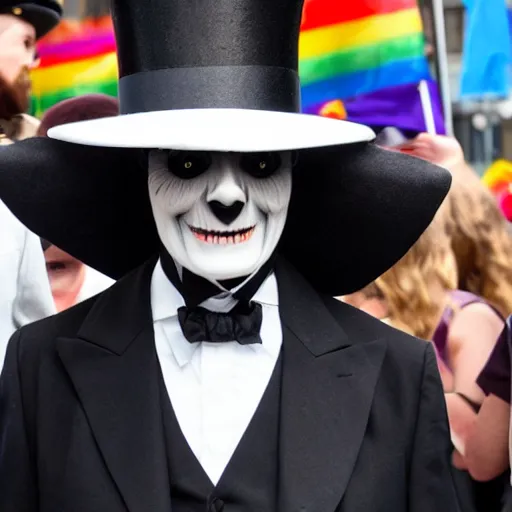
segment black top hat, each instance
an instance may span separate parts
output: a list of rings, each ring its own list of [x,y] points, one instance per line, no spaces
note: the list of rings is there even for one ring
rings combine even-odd
[[[371,140],[375,135],[369,128],[351,123],[300,114],[300,85],[298,71],[298,44],[303,0],[204,0],[197,2],[186,0],[112,0],[112,13],[117,43],[119,70],[119,98],[122,117],[60,127],[49,133],[50,137],[72,142],[102,146],[133,147],[158,147],[176,149],[255,151],[297,149]],[[239,141],[241,128],[244,132],[243,140]]]
[[[33,25],[36,31],[36,38],[38,39],[44,36],[58,24],[62,15],[62,0],[37,0],[24,2],[17,0],[0,0],[0,14],[11,14],[21,18]]]
[[[153,147],[194,150],[235,151],[301,150],[293,175],[292,195],[287,222],[279,249],[317,288],[334,295],[350,292],[366,285],[402,257],[428,225],[449,188],[450,174],[424,161],[378,148],[369,142],[343,144],[373,138],[373,132],[364,126],[298,113],[297,52],[302,0],[113,0],[113,13],[119,50],[121,110],[130,114],[53,128],[48,135],[96,146]],[[31,139],[0,149],[0,197],[29,229],[96,269],[118,278],[160,248],[147,193],[147,175],[134,149],[107,149],[68,144],[47,139]]]
[[[240,0],[236,1],[204,0],[200,2],[159,0],[144,2],[137,0],[113,0],[112,13],[117,38],[120,82],[121,113],[128,113],[176,109],[221,108],[255,109],[288,112],[300,112],[300,86],[298,72],[298,43],[302,2],[295,0]]]

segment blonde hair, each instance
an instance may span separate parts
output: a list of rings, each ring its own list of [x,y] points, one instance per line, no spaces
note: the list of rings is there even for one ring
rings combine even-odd
[[[446,201],[447,223],[447,231],[450,238],[458,269],[459,277],[458,287],[480,296],[492,305],[505,317],[512,313],[512,240],[507,223],[490,191],[481,183],[477,175],[469,169],[463,169],[453,173],[453,184]]]
[[[446,303],[444,292],[455,289],[457,285],[457,275],[454,267],[448,264],[453,260],[453,255],[448,234],[446,230],[446,208],[444,204],[431,224],[415,244],[401,260],[374,282],[383,296],[388,308],[390,323],[395,327],[427,340],[431,338],[439,322]]]
[[[445,292],[459,288],[473,293],[483,298],[505,317],[512,313],[512,237],[506,220],[497,206],[495,199],[470,168],[463,166],[452,170],[453,181],[451,190],[432,223],[405,256],[391,269],[362,291],[367,296],[383,298],[388,308],[390,323],[396,327],[424,339],[431,339],[446,306],[457,309]],[[451,259],[454,269],[448,266]]]

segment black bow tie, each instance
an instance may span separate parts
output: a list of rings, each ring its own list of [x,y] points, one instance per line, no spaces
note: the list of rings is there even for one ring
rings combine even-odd
[[[262,306],[257,303],[240,303],[228,313],[213,312],[202,307],[198,306],[192,308],[182,307],[178,309],[178,317],[183,334],[190,343],[203,342],[210,342],[217,343],[237,341],[240,345],[261,344],[260,331],[262,320]]]

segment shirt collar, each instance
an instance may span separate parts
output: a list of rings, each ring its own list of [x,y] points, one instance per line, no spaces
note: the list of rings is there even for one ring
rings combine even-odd
[[[167,277],[159,260],[156,265],[152,276],[151,287],[151,304],[153,320],[154,324],[177,316],[177,312],[179,308],[185,306],[185,301],[178,291]],[[169,344],[179,366],[182,367],[189,363],[192,358],[195,351],[200,345],[197,343],[189,343],[180,331],[179,324],[173,324],[173,328],[178,330],[171,332],[164,323],[163,327]],[[252,300],[263,305],[277,307],[279,302],[278,297],[277,281],[273,272],[266,279],[254,295]],[[262,339],[263,345],[267,352],[273,354],[274,350],[273,346],[266,346],[265,339]],[[256,346],[249,345],[254,349]]]
[[[151,284],[151,304],[153,320],[154,323],[161,320],[172,317],[177,316],[177,312],[179,308],[185,306],[184,300],[178,291],[168,279],[163,270],[160,260],[157,263],[153,272]]]

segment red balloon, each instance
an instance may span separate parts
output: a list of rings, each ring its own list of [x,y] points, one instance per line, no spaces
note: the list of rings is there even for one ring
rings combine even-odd
[[[502,212],[509,222],[512,222],[512,190],[508,189],[503,192],[498,196],[498,200],[500,208]]]

